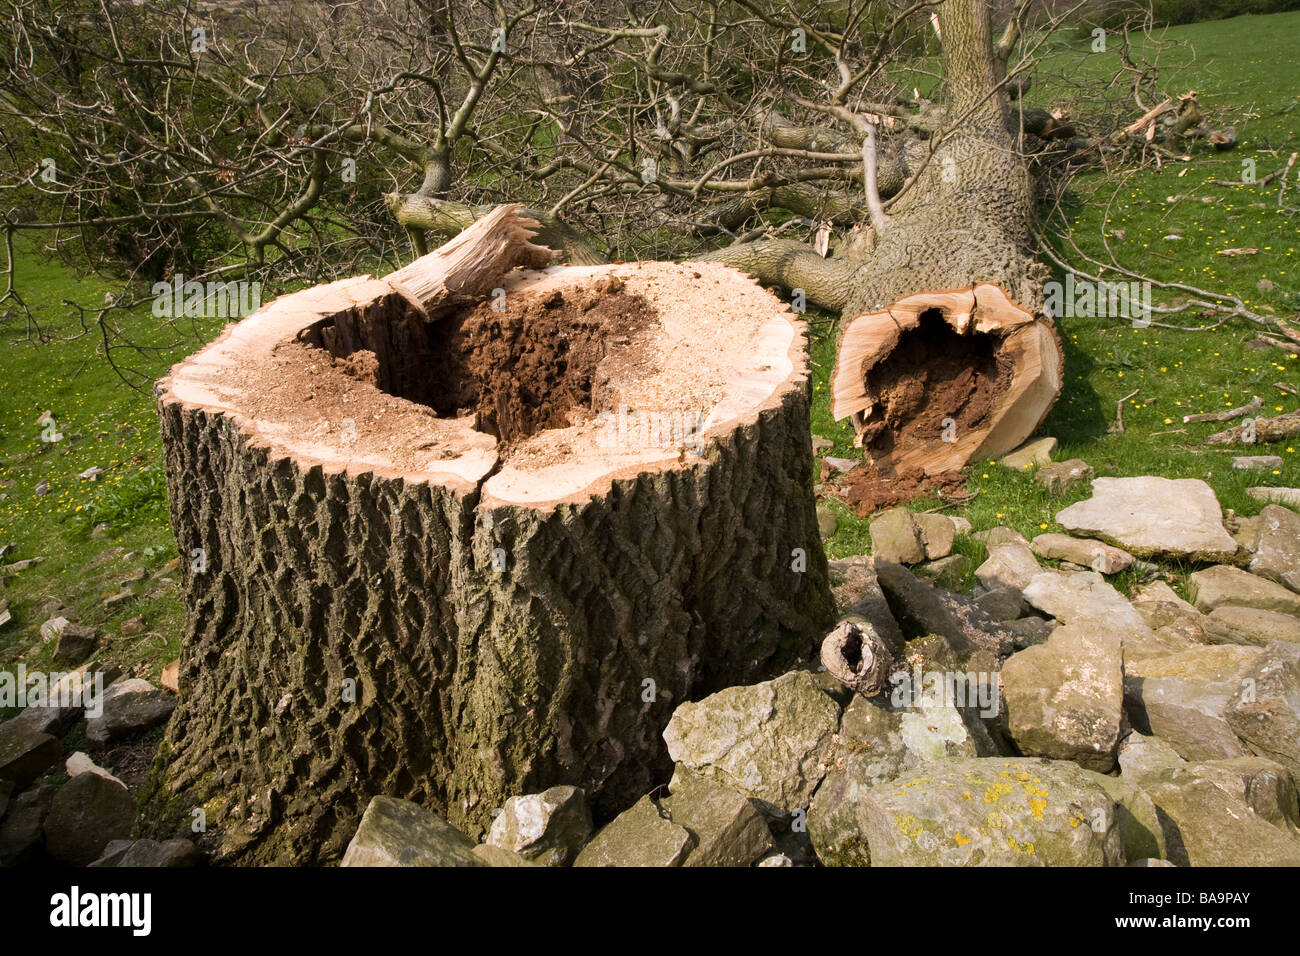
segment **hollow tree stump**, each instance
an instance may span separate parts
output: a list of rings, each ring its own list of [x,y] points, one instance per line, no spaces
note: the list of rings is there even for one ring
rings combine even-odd
[[[658,263],[542,268],[550,253],[528,243],[530,223],[503,206],[444,247],[384,279],[357,277],[281,297],[172,370],[158,387],[172,524],[185,562],[188,619],[180,659],[180,702],[159,755],[154,799],[177,816],[203,804],[228,858],[243,862],[321,862],[338,858],[372,794],[415,799],[477,835],[506,797],[566,782],[588,789],[601,816],[617,811],[666,778],[671,765],[660,735],[676,705],[733,683],[759,680],[814,653],[834,611],[814,512],[804,327],[777,298],[724,265]]]

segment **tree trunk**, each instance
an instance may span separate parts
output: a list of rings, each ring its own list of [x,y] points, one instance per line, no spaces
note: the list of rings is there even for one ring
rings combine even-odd
[[[1044,313],[1042,284],[1051,272],[1032,255],[1033,200],[1030,177],[1011,131],[1004,94],[998,88],[987,10],[982,0],[945,0],[939,7],[948,130],[934,141],[932,158],[895,199],[886,224],[863,259],[820,260],[806,247],[764,242],[732,247],[709,256],[767,280],[803,289],[810,300],[841,312],[837,361],[831,379],[833,416],[852,419],[859,444],[884,476],[919,470],[932,474],[959,467],[974,457],[1002,454],[1024,441],[1045,418],[1061,388],[1063,355],[1052,323]]]
[[[723,266],[661,263],[506,271],[542,258],[508,208],[478,221],[463,237],[384,280],[359,277],[281,297],[178,366],[158,386],[172,522],[186,565],[188,621],[180,663],[180,702],[160,754],[155,798],[164,817],[187,820],[202,805],[227,858],[243,862],[322,863],[338,858],[372,794],[414,799],[478,836],[507,797],[564,783],[582,786],[595,797],[598,816],[617,812],[667,777],[671,766],[660,735],[676,705],[729,685],[760,680],[814,653],[834,610],[813,505],[806,354],[802,324],[769,293]]]

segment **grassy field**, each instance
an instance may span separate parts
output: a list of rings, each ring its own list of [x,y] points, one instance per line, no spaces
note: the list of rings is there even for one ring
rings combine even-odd
[[[0,545],[12,544],[2,563],[40,556],[41,564],[0,577],[0,598],[10,599],[13,620],[0,629],[0,668],[52,669],[53,642],[41,642],[38,630],[53,604],[66,604],[103,635],[100,656],[153,680],[177,652],[183,613],[174,566],[176,546],[167,525],[159,436],[148,382],[218,331],[221,319],[173,327],[145,312],[130,321],[130,337],[145,351],[118,356],[133,367],[140,390],[130,388],[107,366],[100,329],[83,330],[64,300],[96,301],[106,289],[47,261],[25,247],[19,266],[19,286],[52,341],[25,335],[25,320],[9,305],[0,305],[0,354],[5,386],[0,398]],[[1180,44],[1162,59],[1173,87],[1197,89],[1207,111],[1238,128],[1242,143],[1234,152],[1197,154],[1192,162],[1112,177],[1090,172],[1077,178],[1067,210],[1069,224],[1082,248],[1100,255],[1105,240],[1121,259],[1154,279],[1186,282],[1234,292],[1258,309],[1292,316],[1300,306],[1295,260],[1300,224],[1277,207],[1278,185],[1220,187],[1209,179],[1240,180],[1243,159],[1254,158],[1261,180],[1300,145],[1300,98],[1288,77],[1300,51],[1300,13],[1201,24],[1169,31],[1166,38]],[[1243,489],[1252,484],[1300,485],[1297,442],[1255,447],[1252,453],[1280,455],[1286,464],[1274,473],[1234,473],[1229,460],[1241,451],[1203,447],[1202,439],[1221,425],[1181,425],[1182,415],[1242,405],[1258,394],[1267,413],[1293,410],[1299,402],[1274,386],[1279,380],[1300,388],[1300,361],[1294,351],[1257,352],[1243,347],[1256,331],[1243,322],[1208,332],[1137,329],[1118,321],[1064,319],[1060,324],[1067,355],[1066,389],[1041,431],[1060,440],[1057,458],[1084,457],[1100,475],[1155,474],[1203,478],[1215,488],[1224,507],[1251,515],[1261,508]],[[971,466],[967,488],[980,494],[962,511],[978,529],[1004,523],[1027,535],[1057,529],[1053,513],[1087,493],[1051,500],[1028,472],[1014,473],[989,461]],[[1059,36],[1032,100],[1044,105],[1067,92],[1053,85],[1052,71],[1081,82],[1115,74],[1115,53],[1088,54],[1086,39]],[[829,417],[826,382],[833,360],[834,331],[824,319],[814,322],[814,432],[836,442],[837,454],[850,455],[851,432]],[[827,548],[834,558],[869,550],[866,520],[832,504],[840,523]],[[1117,401],[1136,389],[1125,410],[1126,433],[1111,434]],[[60,441],[43,441],[40,417],[52,413]],[[119,625],[140,615],[145,632],[123,638]],[[978,562],[982,546],[965,538],[958,548]],[[1223,258],[1221,249],[1254,246],[1258,254]],[[126,590],[133,596],[109,608],[104,600]],[[94,481],[77,477],[94,466],[104,470]]]

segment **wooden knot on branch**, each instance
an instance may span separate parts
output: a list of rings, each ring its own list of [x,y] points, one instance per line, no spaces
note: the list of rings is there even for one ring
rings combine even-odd
[[[855,692],[867,697],[877,697],[884,689],[892,663],[892,655],[871,624],[862,618],[844,618],[824,639],[820,654],[822,663],[833,676]]]

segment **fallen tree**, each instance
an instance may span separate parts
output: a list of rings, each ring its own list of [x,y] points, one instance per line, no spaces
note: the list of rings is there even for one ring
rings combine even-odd
[[[172,525],[184,556],[188,621],[180,658],[180,701],[161,753],[155,798],[163,821],[204,805],[227,859],[245,862],[319,862],[337,858],[374,793],[416,800],[480,835],[505,798],[563,783],[585,787],[601,814],[622,810],[672,770],[661,734],[677,704],[732,684],[761,680],[811,654],[834,614],[812,497],[808,375],[802,322],[768,292],[722,265],[659,263],[543,268],[552,254],[528,242],[538,225],[501,206],[448,245],[383,279],[355,277],[279,298],[179,365],[158,386]]]
[[[844,256],[825,260],[806,244],[759,242],[728,247],[704,258],[728,263],[764,280],[803,290],[809,299],[841,313],[836,362],[831,378],[834,417],[851,419],[859,442],[880,474],[937,473],[959,467],[972,458],[1009,451],[1034,432],[1061,390],[1063,356],[1051,320],[1044,314],[1042,284],[1050,271],[1033,257],[1033,197],[1029,172],[1011,127],[985,4],[977,0],[945,0],[938,8],[947,114],[952,123],[935,140],[929,160],[885,212],[876,181],[874,120],[844,110],[842,116],[862,134],[867,202],[871,209],[872,240]]]

